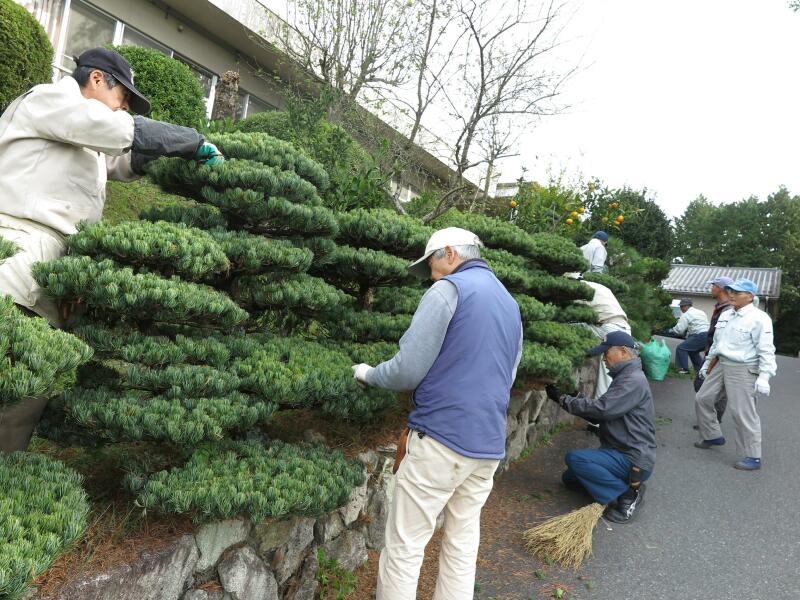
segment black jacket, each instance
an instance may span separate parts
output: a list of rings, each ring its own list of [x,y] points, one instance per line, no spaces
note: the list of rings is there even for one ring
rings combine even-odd
[[[656,452],[654,403],[648,382],[642,370],[640,359],[636,358],[614,365],[609,371],[613,381],[605,394],[594,400],[581,395],[562,397],[562,405],[569,413],[594,421],[600,421],[599,434],[602,447],[616,449],[628,456],[634,465],[648,471],[653,471]]]

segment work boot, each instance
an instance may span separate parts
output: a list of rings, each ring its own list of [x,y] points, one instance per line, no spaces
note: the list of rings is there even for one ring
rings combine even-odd
[[[605,518],[610,521],[616,523],[626,523],[632,521],[638,511],[640,511],[644,501],[645,485],[641,484],[637,490],[630,489],[618,498],[615,505],[609,507],[605,514]]]
[[[694,446],[701,449],[709,449],[715,446],[721,446],[725,444],[725,437],[719,437],[709,440],[703,440],[700,442],[695,442]]]
[[[735,463],[734,468],[741,470],[752,471],[761,469],[761,458],[747,457],[742,460]]]

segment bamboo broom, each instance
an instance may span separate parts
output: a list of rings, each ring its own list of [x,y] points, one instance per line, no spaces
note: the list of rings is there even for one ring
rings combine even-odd
[[[523,536],[527,549],[536,557],[543,560],[549,558],[563,566],[577,569],[592,552],[592,538],[594,530],[605,509],[604,505],[597,503],[593,503],[589,505],[561,516],[550,518],[524,532]]]

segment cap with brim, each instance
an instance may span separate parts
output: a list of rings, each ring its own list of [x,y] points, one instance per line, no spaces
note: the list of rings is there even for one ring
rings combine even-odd
[[[730,286],[734,284],[734,280],[732,278],[725,276],[721,276],[713,279],[706,284],[709,285],[716,285],[723,288]]]
[[[694,304],[693,303],[692,299],[688,298],[684,298],[679,300],[679,306],[691,306]]]
[[[151,109],[150,101],[137,90],[134,84],[134,75],[129,63],[123,56],[112,50],[105,48],[95,48],[84,51],[76,60],[78,67],[88,67],[100,70],[112,76],[130,92],[128,103],[131,109],[138,114],[145,115],[149,113]]]
[[[448,247],[467,245],[475,245],[483,248],[483,244],[477,235],[467,230],[455,227],[450,227],[436,231],[433,233],[427,243],[424,255],[407,267],[411,274],[424,279],[430,278],[431,274],[430,267],[427,262],[430,256],[438,250]]]
[[[611,347],[620,346],[628,347],[634,349],[636,348],[636,341],[631,336],[624,332],[620,331],[616,331],[607,334],[602,343],[594,347],[590,348],[587,352],[588,355],[596,355],[604,353]]]
[[[745,292],[753,294],[754,296],[758,294],[758,287],[753,281],[746,279],[740,279],[730,285],[724,287],[734,291]]]

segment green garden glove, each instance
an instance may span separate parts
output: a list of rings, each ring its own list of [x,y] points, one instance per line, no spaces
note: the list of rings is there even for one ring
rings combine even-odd
[[[210,166],[215,166],[223,164],[226,161],[224,157],[217,147],[213,144],[205,141],[198,149],[195,154],[194,159],[202,164]]]

